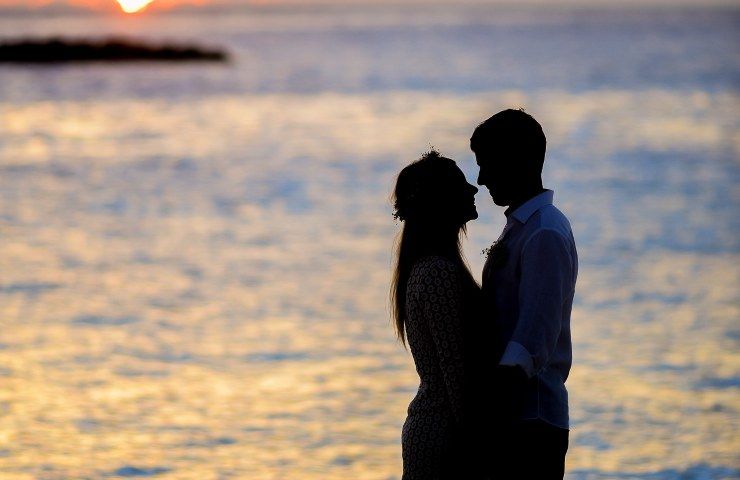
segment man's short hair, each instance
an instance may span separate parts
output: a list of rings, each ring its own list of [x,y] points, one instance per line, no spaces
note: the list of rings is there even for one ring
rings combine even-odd
[[[477,153],[485,153],[505,149],[519,153],[518,158],[527,162],[527,166],[536,170],[541,173],[546,151],[546,139],[541,126],[536,120],[522,109],[508,109],[500,112],[487,119],[476,128],[470,140],[470,148]]]

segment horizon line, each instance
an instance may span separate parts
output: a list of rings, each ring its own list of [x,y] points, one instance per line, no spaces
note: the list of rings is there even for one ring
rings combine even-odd
[[[192,13],[210,14],[231,13],[279,12],[283,13],[290,10],[300,13],[308,12],[395,9],[417,8],[420,4],[441,10],[455,10],[471,8],[493,8],[514,11],[530,11],[535,8],[549,12],[558,11],[675,11],[727,9],[740,11],[740,4],[731,0],[707,0],[700,2],[689,0],[668,2],[664,0],[632,1],[613,3],[588,3],[581,0],[564,0],[556,4],[545,0],[526,0],[522,1],[506,0],[468,0],[452,5],[442,0],[415,0],[405,3],[400,3],[396,0],[363,0],[349,3],[321,0],[309,4],[295,0],[281,0],[273,4],[257,3],[241,4],[221,3],[209,5],[200,5],[158,6],[154,3],[132,16]],[[123,13],[117,5],[101,8],[88,8],[75,5],[55,3],[41,6],[0,6],[0,13],[7,15],[28,16],[96,15],[115,13]]]

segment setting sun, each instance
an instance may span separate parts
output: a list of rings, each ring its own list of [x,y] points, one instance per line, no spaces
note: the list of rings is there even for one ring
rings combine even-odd
[[[124,12],[129,13],[134,13],[140,11],[154,0],[117,0]]]

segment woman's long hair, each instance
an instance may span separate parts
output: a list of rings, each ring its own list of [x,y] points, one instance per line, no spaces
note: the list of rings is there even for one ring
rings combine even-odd
[[[442,256],[459,265],[462,276],[463,287],[477,285],[470,272],[461,249],[461,234],[465,233],[465,222],[460,220],[450,184],[450,173],[452,168],[458,169],[453,160],[443,157],[436,150],[431,150],[416,161],[405,167],[398,175],[392,199],[395,207],[394,217],[403,222],[402,232],[397,240],[395,267],[391,282],[390,296],[392,315],[398,340],[405,346],[406,294],[407,284],[411,270],[417,261],[425,256],[434,255]]]

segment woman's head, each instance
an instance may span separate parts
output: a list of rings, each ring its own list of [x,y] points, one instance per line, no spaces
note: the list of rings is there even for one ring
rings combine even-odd
[[[416,161],[405,167],[398,176],[393,196],[396,218],[410,224],[440,229],[458,229],[464,226],[466,222],[478,218],[474,197],[479,189],[467,182],[463,173],[452,159],[442,157],[436,150],[431,150]]]
[[[460,235],[468,221],[478,217],[474,197],[479,189],[467,182],[463,173],[452,159],[443,157],[436,151],[432,150],[406,167],[399,173],[393,195],[394,216],[404,223],[397,246],[396,265],[391,287],[391,302],[397,337],[405,344],[405,314],[406,286],[412,267],[420,258],[430,255],[444,256],[458,264],[470,282],[474,284],[461,252]]]

